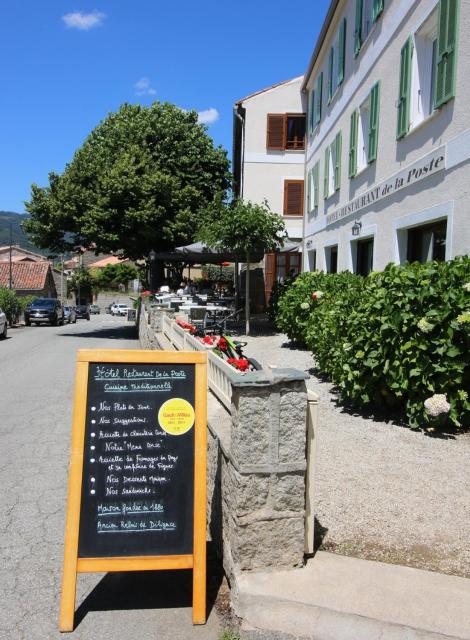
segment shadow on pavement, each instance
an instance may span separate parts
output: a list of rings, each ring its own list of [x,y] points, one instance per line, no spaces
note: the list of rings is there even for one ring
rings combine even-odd
[[[192,570],[169,571],[114,572],[106,574],[76,610],[74,628],[76,629],[89,612],[96,611],[166,609],[192,607]],[[223,574],[220,564],[212,555],[209,543],[207,566],[207,618],[213,609],[222,580]]]
[[[135,340],[138,338],[137,327],[133,325],[125,326],[119,326],[92,330],[81,332],[67,332],[58,333],[57,335],[62,337],[64,336],[68,337],[83,338],[110,339],[122,339]]]

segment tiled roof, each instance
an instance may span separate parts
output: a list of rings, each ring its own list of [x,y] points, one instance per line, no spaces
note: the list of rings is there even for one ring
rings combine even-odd
[[[45,261],[48,259],[43,255],[23,248],[17,245],[13,245],[11,248],[12,254],[12,259],[16,261],[27,259],[38,261]],[[0,261],[9,261],[10,245],[6,245],[4,246],[0,246]]]
[[[33,262],[16,262],[12,263],[12,280],[13,288],[17,290],[41,290],[45,288],[50,265],[47,261]],[[9,263],[5,262],[0,262],[0,286],[9,287]]]
[[[244,97],[240,99],[235,102],[236,105],[240,105],[244,102],[258,95],[272,90],[279,87],[279,86],[294,82],[303,78],[303,76],[297,76],[297,77],[282,81],[276,83],[270,86],[257,91]]]
[[[104,267],[111,264],[113,265],[118,264],[129,261],[115,256],[110,256],[89,264],[88,266],[91,268],[99,268]]]

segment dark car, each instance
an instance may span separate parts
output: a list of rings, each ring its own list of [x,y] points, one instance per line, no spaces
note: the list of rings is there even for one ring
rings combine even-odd
[[[83,318],[89,321],[90,319],[90,310],[89,305],[77,305],[75,308],[76,315],[76,319]]]
[[[47,323],[55,326],[59,324],[64,325],[64,315],[63,308],[59,300],[55,298],[38,298],[31,302],[27,307],[24,313],[26,327],[34,323],[38,325],[42,323]]]

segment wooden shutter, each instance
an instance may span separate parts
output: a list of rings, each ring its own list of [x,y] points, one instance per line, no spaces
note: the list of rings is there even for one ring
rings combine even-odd
[[[275,281],[276,265],[276,253],[269,253],[265,255],[265,269],[264,273],[265,287],[265,302],[266,306],[268,305],[270,300],[272,288]]]
[[[359,115],[357,110],[354,110],[351,115],[350,124],[350,134],[349,157],[349,177],[352,178],[356,175],[357,169],[357,152],[358,130],[358,119]]]
[[[334,50],[333,46],[330,50],[329,56],[328,77],[328,104],[331,100],[333,95],[333,84],[334,62]]]
[[[368,157],[368,164],[376,160],[377,155],[379,120],[380,104],[380,80],[373,87],[371,91],[370,98],[369,121]]]
[[[285,114],[267,114],[267,140],[266,145],[268,150],[284,150],[285,146],[285,135],[286,121]]]
[[[346,19],[343,19],[340,26],[338,56],[337,82],[338,86],[343,82],[345,73],[345,62],[346,40]]]
[[[303,215],[304,184],[304,180],[284,180],[284,215]]]
[[[317,208],[319,204],[319,171],[320,163],[318,160],[314,166],[313,173],[314,190],[313,199],[313,208]]]
[[[436,76],[435,89],[434,105],[437,109],[455,96],[456,54],[457,26],[458,20],[458,0],[440,0],[439,4],[438,27]]]
[[[373,22],[375,22],[382,12],[384,7],[384,0],[374,0],[373,3],[372,18]]]
[[[322,104],[322,99],[323,77],[323,72],[321,72],[317,79],[315,95],[316,103],[315,121],[315,125],[319,124],[321,120]]]
[[[341,162],[342,140],[341,130],[337,135],[335,139],[335,156],[334,179],[334,187],[335,191],[340,190],[341,168]]]
[[[354,53],[356,57],[358,55],[361,48],[362,42],[362,18],[363,4],[363,0],[356,0],[355,26],[354,37]]]
[[[325,155],[324,178],[324,199],[328,198],[329,194],[329,173],[330,151],[330,147],[328,146],[325,150]]]
[[[400,71],[398,107],[397,124],[397,140],[408,134],[410,115],[411,69],[413,46],[413,40],[411,35],[401,50]]]

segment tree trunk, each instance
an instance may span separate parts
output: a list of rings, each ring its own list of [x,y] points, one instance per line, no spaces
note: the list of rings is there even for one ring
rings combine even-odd
[[[246,267],[245,290],[245,298],[246,296],[245,305],[245,312],[246,330],[245,332],[247,336],[250,334],[250,256],[247,251],[246,258]]]

